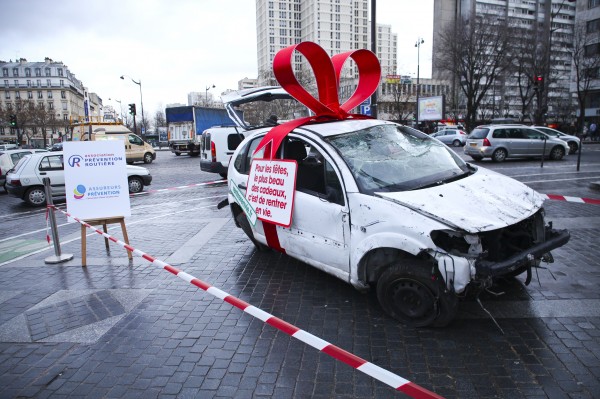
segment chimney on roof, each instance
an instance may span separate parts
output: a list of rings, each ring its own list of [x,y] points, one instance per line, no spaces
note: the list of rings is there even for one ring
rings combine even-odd
[[[45,61],[46,63],[50,63],[54,61],[50,58],[48,57],[45,57]]]
[[[28,61],[24,58],[20,58],[19,61],[21,63],[25,63]]]

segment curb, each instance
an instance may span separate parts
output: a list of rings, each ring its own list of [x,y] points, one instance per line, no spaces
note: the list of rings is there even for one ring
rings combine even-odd
[[[596,181],[598,182],[591,182],[589,185],[590,188],[596,190],[596,191],[600,191],[600,181]]]

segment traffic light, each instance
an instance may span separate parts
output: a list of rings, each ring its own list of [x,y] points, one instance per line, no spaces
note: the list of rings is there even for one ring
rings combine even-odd
[[[136,116],[136,105],[134,104],[129,104],[129,113],[134,116]]]
[[[10,126],[13,127],[17,127],[17,116],[13,114],[11,114],[10,117]]]
[[[537,92],[539,90],[543,90],[544,83],[544,79],[542,75],[536,75],[534,78],[534,82],[533,87],[535,92]]]
[[[542,85],[543,83],[543,76],[539,75],[537,76],[536,77],[536,81],[538,85]]]

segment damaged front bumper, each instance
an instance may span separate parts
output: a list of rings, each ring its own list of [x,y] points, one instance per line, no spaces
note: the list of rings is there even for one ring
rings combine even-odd
[[[508,258],[501,261],[493,262],[494,261],[480,260],[476,261],[475,266],[477,277],[485,278],[486,277],[498,277],[510,274],[524,267],[530,266],[532,262],[553,250],[566,244],[570,238],[570,234],[568,230],[559,230],[547,228],[545,234],[545,241],[535,245],[521,252],[514,254]]]

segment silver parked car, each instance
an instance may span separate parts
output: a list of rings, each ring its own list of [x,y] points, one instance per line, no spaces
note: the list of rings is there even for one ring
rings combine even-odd
[[[521,157],[548,157],[553,160],[560,160],[568,153],[569,148],[566,142],[557,138],[552,137],[536,129],[523,125],[486,125],[475,128],[468,137],[464,150],[465,154],[470,156],[475,160],[481,160],[484,158],[490,158],[495,162],[503,162],[506,158]]]
[[[543,126],[531,126],[534,128],[545,133],[550,136],[558,138],[566,142],[569,147],[569,154],[575,154],[579,148],[580,144],[580,140],[578,137],[566,134],[558,130]]]
[[[431,135],[431,137],[434,137],[440,141],[447,145],[451,145],[455,147],[464,146],[466,142],[467,134],[465,131],[457,128],[445,128]]]

